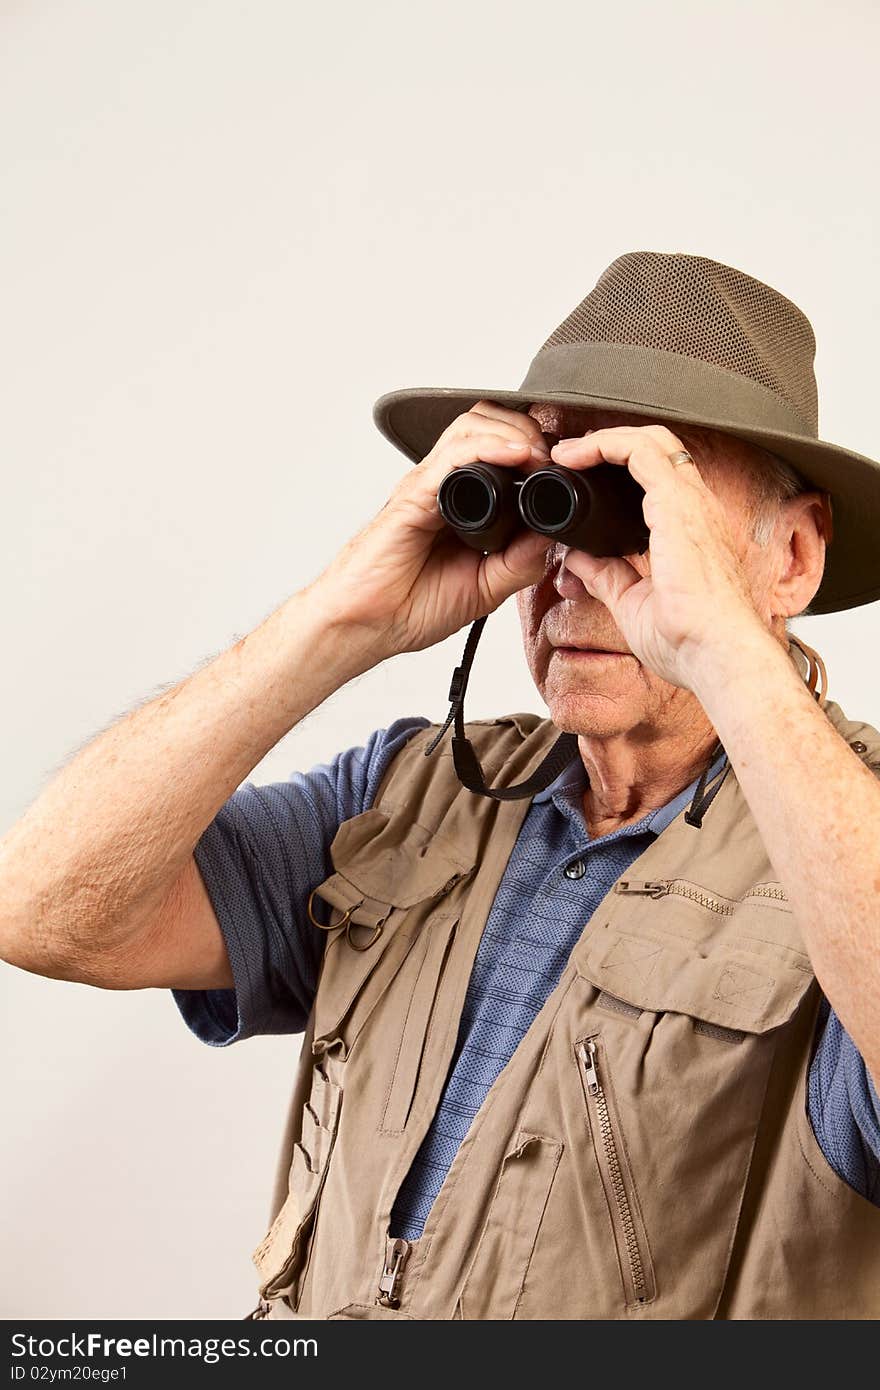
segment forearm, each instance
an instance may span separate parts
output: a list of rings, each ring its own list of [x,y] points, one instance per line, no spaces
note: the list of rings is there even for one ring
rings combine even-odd
[[[278,740],[339,687],[383,658],[364,631],[354,630],[322,608],[312,589],[295,594],[252,632],[206,666],[99,735],[54,777],[25,815],[0,844],[0,957],[25,968],[51,974],[96,949],[107,951],[124,947],[148,922],[167,897],[200,836],[233,791]]]
[[[876,1083],[880,1076],[880,782],[843,740],[816,703],[780,643],[758,628],[730,641],[722,652],[707,653],[691,683],[724,745],[781,884],[786,890],[820,984],[863,1057]]]

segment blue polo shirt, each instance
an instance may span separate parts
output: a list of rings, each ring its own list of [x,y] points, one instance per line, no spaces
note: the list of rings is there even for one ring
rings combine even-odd
[[[391,1234],[416,1240],[459,1146],[483,1100],[556,983],[591,914],[615,882],[690,801],[697,781],[638,822],[591,839],[581,808],[587,775],[577,759],[544,791],[532,799],[493,904],[474,963],[453,1060],[434,1119],[400,1189],[391,1217]],[[246,783],[223,806],[196,846],[195,856],[226,942],[236,987],[230,990],[173,991],[178,1007],[193,1033],[207,1043],[218,1047],[257,1034],[302,1032],[315,991],[325,937],[304,915],[309,893],[333,871],[328,849],[341,822],[367,810],[392,759],[428,719],[407,717],[373,733],[364,745],[341,752],[331,761],[267,787]],[[808,1110],[813,1129],[830,1166],[861,1194],[880,1206],[880,1100],[856,1048],[826,1001],[820,1015],[817,1045],[809,1077]]]

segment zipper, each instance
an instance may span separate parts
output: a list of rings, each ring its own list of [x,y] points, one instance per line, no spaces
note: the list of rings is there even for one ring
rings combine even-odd
[[[576,1042],[576,1052],[581,1067],[585,1088],[593,1107],[598,1124],[597,1147],[604,1162],[611,1197],[615,1206],[622,1235],[623,1254],[627,1264],[635,1302],[644,1303],[654,1295],[646,1274],[635,1218],[628,1194],[607,1096],[600,1072],[597,1038],[589,1037]]]
[[[379,1282],[376,1304],[384,1307],[397,1308],[400,1302],[400,1285],[403,1271],[411,1249],[410,1243],[402,1238],[396,1238],[391,1242],[386,1254],[383,1270]]]
[[[615,886],[615,891],[621,894],[625,893],[648,896],[655,898],[665,895],[669,890],[669,881],[644,881],[620,880]]]
[[[731,900],[717,896],[684,880],[673,879],[661,881],[620,880],[615,886],[616,893],[648,896],[654,899],[670,895],[681,896],[721,915],[731,916],[738,904],[757,898],[788,902],[787,896],[781,887],[771,884],[758,884],[739,899]]]

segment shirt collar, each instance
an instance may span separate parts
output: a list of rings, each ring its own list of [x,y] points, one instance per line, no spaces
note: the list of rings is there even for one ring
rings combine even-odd
[[[547,787],[532,798],[535,803],[543,803],[552,800],[558,807],[561,800],[570,802],[572,792],[578,788],[582,793],[586,788],[586,771],[580,757],[576,757]],[[637,824],[642,831],[649,830],[656,835],[660,834],[690,802],[699,781],[699,776],[664,805],[649,812]],[[711,766],[707,780],[707,785],[717,776],[723,766],[725,755],[723,749]],[[628,830],[636,829],[634,824]]]

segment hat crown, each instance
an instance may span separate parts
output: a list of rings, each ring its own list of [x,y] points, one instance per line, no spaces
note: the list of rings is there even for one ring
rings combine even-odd
[[[797,412],[813,435],[818,435],[818,396],[813,364],[816,346],[814,331],[805,314],[791,301],[771,287],[734,268],[707,258],[683,253],[631,252],[618,257],[603,273],[594,288],[552,333],[540,350],[578,343],[618,344],[685,356],[739,375],[772,391]]]

